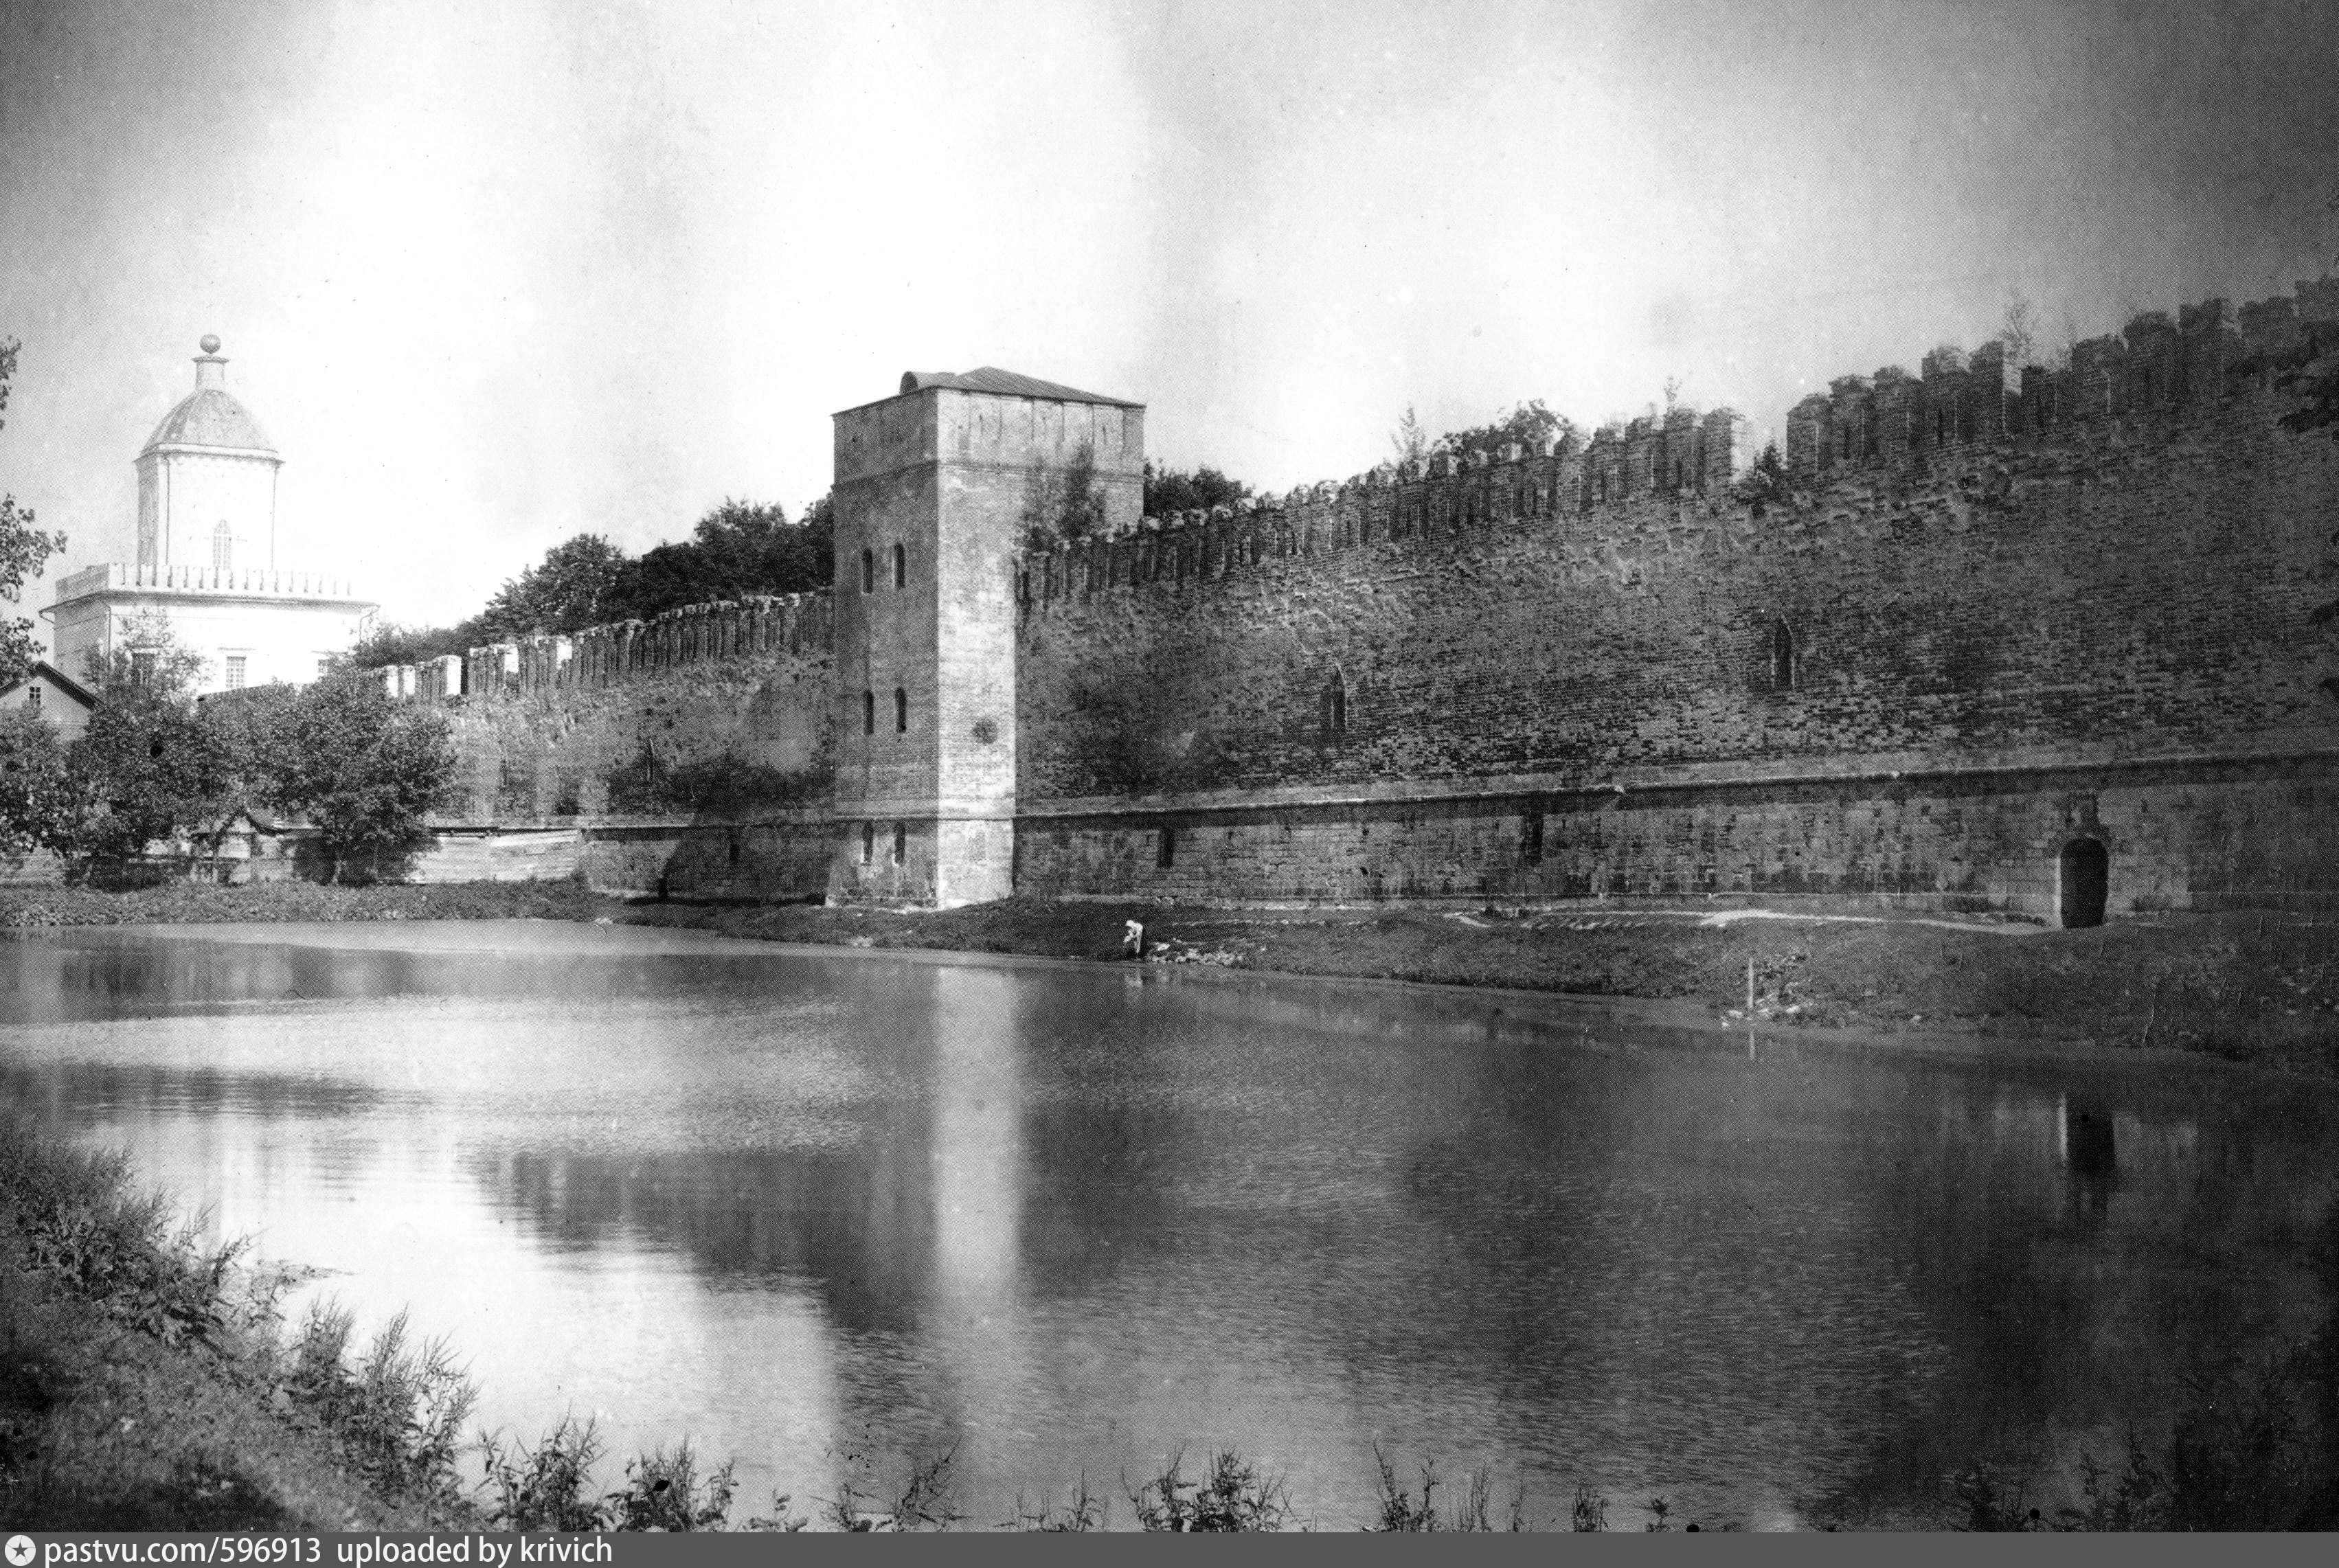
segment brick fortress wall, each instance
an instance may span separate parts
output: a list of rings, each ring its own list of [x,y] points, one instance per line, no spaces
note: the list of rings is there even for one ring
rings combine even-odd
[[[2105,843],[2114,911],[2319,899],[2339,891],[2339,834],[2330,828],[2339,704],[2319,683],[2334,666],[2310,613],[2334,596],[2339,455],[2329,439],[2279,431],[2270,367],[2339,311],[2339,285],[2235,310],[2217,301],[2075,346],[2068,370],[2011,370],[1996,348],[1838,381],[1789,416],[1791,496],[1754,507],[1732,493],[1752,453],[1735,417],[1674,410],[1548,452],[1377,473],[1023,561],[1020,570],[1018,887],[1029,892],[1285,900],[1808,893],[2054,914],[2058,854],[2077,836]]]
[[[607,891],[765,899],[818,897],[825,884],[834,765],[833,621],[827,592],[692,606],[652,620],[595,627],[571,637],[539,637],[382,672],[391,691],[445,707],[458,752],[460,800],[436,817],[436,847],[415,869],[422,881],[577,875]]]

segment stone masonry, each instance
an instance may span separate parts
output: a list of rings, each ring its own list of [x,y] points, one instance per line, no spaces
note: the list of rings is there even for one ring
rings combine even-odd
[[[2070,915],[2096,873],[2109,912],[2333,902],[2339,892],[2339,653],[2311,616],[2339,592],[2339,446],[2280,429],[2275,370],[2339,318],[2339,283],[2235,309],[2215,300],[2075,347],[2068,369],[2012,366],[1997,347],[1840,380],[1789,416],[1784,489],[1750,485],[1751,441],[1736,414],[1677,409],[1545,450],[1391,468],[1211,514],[1140,520],[1142,407],[993,371],[904,377],[899,394],[836,416],[836,586],[780,612],[719,606],[573,640],[491,650],[403,677],[419,697],[463,696],[473,827],[547,823],[545,800],[570,800],[582,857],[624,885],[931,905],[1007,894],[1298,902],[1744,897]],[[1071,545],[1032,539],[1030,527],[1083,457],[1103,501],[1103,527]]]

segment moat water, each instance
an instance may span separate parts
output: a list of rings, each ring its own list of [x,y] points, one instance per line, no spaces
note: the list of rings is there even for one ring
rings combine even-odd
[[[373,1323],[400,1309],[467,1354],[487,1423],[531,1438],[564,1415],[595,1415],[618,1453],[678,1439],[738,1460],[743,1504],[834,1495],[840,1469],[869,1480],[953,1449],[959,1504],[977,1525],[1088,1483],[1110,1496],[1182,1448],[1190,1472],[1229,1445],[1284,1477],[1299,1513],[1337,1528],[1371,1516],[1377,1446],[1401,1466],[1491,1467],[1500,1498],[1523,1480],[1531,1516],[1562,1520],[1580,1484],[1609,1497],[1611,1527],[1639,1528],[1652,1495],[1708,1526],[1943,1522],[1944,1475],[1977,1455],[2029,1469],[2050,1502],[2085,1449],[2113,1458],[2123,1424],[2166,1415],[2188,1368],[2307,1332],[2323,1309],[2302,1254],[2339,1169],[2339,1097],[2211,1064],[2030,1061],[1804,1047],[1785,1036],[1658,1029],[1558,1001],[1167,970],[783,949],[685,933],[522,922],[49,931],[0,941],[0,1095],[84,1139],[129,1147],[145,1175],[270,1257],[332,1271],[315,1285]]]

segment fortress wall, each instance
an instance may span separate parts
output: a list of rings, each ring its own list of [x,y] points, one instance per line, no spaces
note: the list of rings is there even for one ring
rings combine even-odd
[[[2329,650],[2307,616],[2333,593],[2339,558],[2326,537],[2339,501],[2339,450],[2326,439],[2278,432],[2272,400],[2253,395],[2195,419],[2121,417],[2064,429],[1916,474],[1860,470],[1765,509],[1663,494],[1536,517],[1502,509],[1504,490],[1571,466],[1565,458],[1493,466],[1474,475],[1257,512],[1189,540],[1168,534],[1093,549],[1096,587],[1030,602],[1019,639],[1021,805],[1258,789],[1457,785],[1515,777],[1563,784],[1812,766],[1883,768],[2070,761],[2339,743],[2339,707],[2319,686]],[[1364,543],[1337,541],[1352,505]],[[1199,541],[1206,567],[1177,572]]]
[[[1019,823],[1018,889],[1062,896],[1351,903],[1387,900],[1529,902],[1583,898],[1747,900],[1772,907],[1816,897],[1861,906],[2058,915],[2058,852],[2075,837],[2096,838],[2109,853],[2108,910],[2114,914],[2227,907],[2339,908],[2339,797],[2333,755],[2278,764],[2079,770],[2001,776],[1949,774],[1858,781],[1727,784],[1431,800],[1264,804],[1225,801],[1218,808],[1028,817]],[[1172,835],[1169,865],[1160,863],[1163,833]]]
[[[429,666],[405,689],[444,705],[459,755],[459,800],[438,816],[440,843],[417,874],[444,881],[487,854],[515,875],[577,874],[611,891],[668,892],[677,896],[796,898],[822,890],[830,847],[824,826],[834,773],[834,675],[827,594],[693,606],[656,619],[478,650],[461,662],[459,695],[438,691],[448,677]],[[527,835],[581,829],[566,861],[520,853]]]
[[[2041,864],[2093,802],[2134,798],[2115,895],[2146,902],[2339,886],[2339,863],[2322,849],[2318,782],[2185,772],[2184,760],[2339,748],[2339,704],[2321,686],[2331,650],[2307,617],[2334,594],[2339,452],[2327,439],[2280,432],[2267,380],[2290,312],[2209,302],[2175,322],[2147,317],[2049,376],[2012,375],[1998,353],[1928,355],[1923,377],[1847,378],[1790,420],[1793,498],[1756,508],[1732,499],[1725,476],[1743,468],[1742,429],[1718,418],[1638,421],[1582,448],[1419,475],[1384,474],[1025,563],[1019,679],[1021,887],[1100,892],[1184,883],[1219,897],[1434,895],[1438,889],[1541,893],[1792,885],[1799,843],[1807,886],[2031,906]],[[1441,795],[1545,796],[1625,784],[1626,803],[1544,810],[1544,864],[1517,878],[1521,810],[1439,801]],[[1150,834],[1182,813],[1199,825],[1214,811],[1248,813],[1200,842],[1226,845],[1159,869]],[[1738,784],[1795,775],[1855,778],[1807,800],[1732,795]],[[2237,823],[2287,848],[2272,860],[2200,824]],[[2176,771],[2097,774],[2087,770],[2147,758]],[[1658,785],[1706,793],[1643,805],[1631,794]],[[1953,775],[1895,795],[1892,773]],[[2152,811],[2192,813],[2194,823],[2144,827]]]

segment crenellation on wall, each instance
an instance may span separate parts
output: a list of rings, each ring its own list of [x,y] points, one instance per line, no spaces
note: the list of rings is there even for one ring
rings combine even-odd
[[[831,640],[832,597],[825,589],[788,596],[764,596],[686,606],[664,613],[650,621],[630,620],[591,626],[569,636],[546,634],[471,648],[459,666],[459,684],[449,686],[442,695],[483,697],[597,689],[704,662],[747,656],[781,648],[796,654]]]
[[[1120,799],[1180,809],[1259,789],[1345,798],[1396,780],[1431,794],[1531,775],[1556,788],[1747,772],[2098,763],[2123,756],[2324,745],[2339,739],[2339,716],[2315,685],[2315,641],[2268,630],[2305,624],[2314,589],[2300,569],[2325,553],[2319,517],[2339,490],[2334,450],[2276,429],[2277,404],[2255,391],[2212,405],[2131,413],[2116,431],[2073,421],[1985,446],[1973,439],[1922,472],[1850,468],[1755,519],[1729,498],[1643,494],[1544,519],[1491,512],[1456,533],[1405,534],[1314,559],[1268,558],[1186,596],[1064,601],[1025,619],[1020,650],[1026,815]],[[1503,482],[1536,460],[1469,467],[1462,480]],[[1586,450],[1595,464],[1623,443],[1608,430]],[[1344,722],[1329,722],[1337,676]]]
[[[1896,470],[1907,468],[1920,448],[1919,419],[1922,383],[1909,376],[1900,367],[1893,366],[1879,369],[1872,380],[1872,402],[1876,449],[1882,464]]]
[[[2091,837],[2111,854],[2115,912],[2339,900],[2339,833],[2328,829],[2339,720],[2311,616],[2330,591],[2329,513],[2339,507],[2339,445],[2284,431],[2274,378],[2339,311],[2337,282],[2254,306],[2212,299],[2075,345],[2068,368],[2018,365],[1999,341],[1833,380],[1787,416],[1788,491],[1742,486],[1754,452],[1742,416],[1673,404],[1572,440],[1407,460],[1206,510],[1140,518],[1141,424],[1122,404],[1089,413],[938,385],[840,417],[837,593],[712,605],[384,674],[390,688],[450,705],[478,820],[624,827],[628,880],[663,855],[706,887],[761,886],[726,828],[796,813],[772,852],[799,883],[825,833],[825,895],[839,902],[956,902],[1008,893],[1352,902],[1386,899],[1815,898],[2054,916],[2062,846]],[[1023,550],[1032,487],[1112,427],[1106,519],[1093,537]],[[906,577],[860,570],[905,543]]]
[[[2187,390],[2182,358],[2182,341],[2176,322],[2164,311],[2147,311],[2137,314],[2123,330],[2127,384],[2126,409],[2140,413],[2156,412],[2177,405]]]
[[[1956,402],[1940,423],[1940,448],[1968,440],[1992,443],[2020,433],[2023,428],[2022,380],[2020,368],[2013,362],[2004,343],[1994,340],[1976,350],[1969,358],[1964,378],[1958,387]]]
[[[1496,452],[1441,453],[1365,471],[1341,481],[1318,481],[1211,509],[1143,520],[1020,557],[1014,568],[1019,616],[1052,614],[1062,604],[1129,589],[1218,582],[1271,562],[1317,560],[1370,547],[1462,537],[1486,528],[1560,527],[1563,519],[1640,498],[1704,507],[1721,501],[1754,461],[1749,422],[1734,409],[1677,406],[1663,415],[1604,428],[1585,445],[1546,439],[1535,451],[1515,442]]]
[[[2214,297],[2196,305],[2181,306],[2177,321],[2183,380],[2179,400],[2187,406],[2210,403],[2226,395],[2232,365],[2242,357],[2244,347],[2238,312],[2229,301]]]

